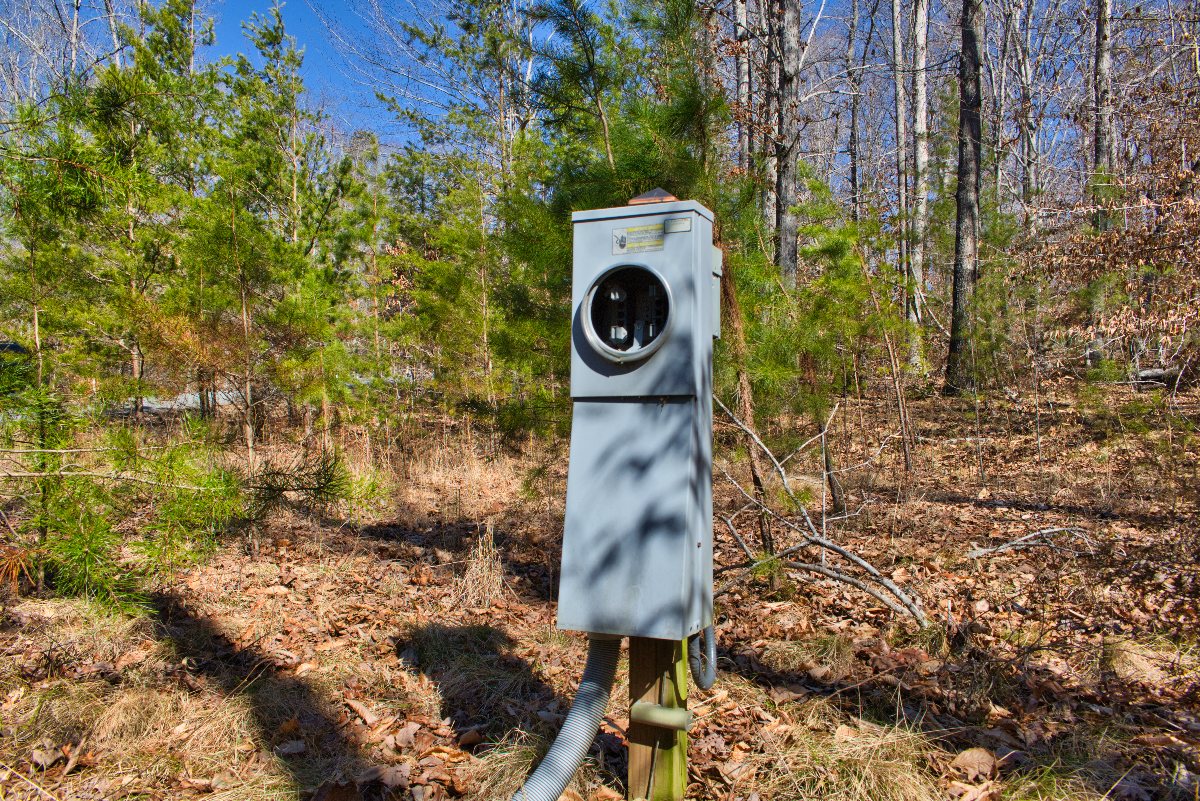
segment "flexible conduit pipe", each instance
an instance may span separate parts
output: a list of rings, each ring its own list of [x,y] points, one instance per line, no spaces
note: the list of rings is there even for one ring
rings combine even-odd
[[[715,682],[716,676],[716,640],[714,627],[710,625],[704,629],[702,636],[705,643],[703,659],[701,655],[700,635],[692,637],[688,643],[688,661],[691,674],[698,687],[706,690],[711,688]]]
[[[622,639],[591,635],[586,664],[578,691],[561,729],[549,751],[521,789],[512,797],[512,801],[556,801],[561,796],[586,755],[597,733],[607,705],[616,670]]]

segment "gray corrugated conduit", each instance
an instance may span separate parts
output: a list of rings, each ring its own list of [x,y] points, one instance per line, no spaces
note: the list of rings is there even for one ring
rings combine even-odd
[[[557,801],[580,766],[597,734],[606,709],[619,658],[621,638],[590,635],[589,650],[581,682],[570,710],[557,737],[544,758],[520,790],[512,797],[512,801]]]
[[[705,690],[710,689],[716,681],[716,641],[714,625],[708,625],[701,635],[693,636],[688,642],[688,661],[691,675],[698,687]],[[703,658],[701,654],[700,639],[702,635],[705,643]]]

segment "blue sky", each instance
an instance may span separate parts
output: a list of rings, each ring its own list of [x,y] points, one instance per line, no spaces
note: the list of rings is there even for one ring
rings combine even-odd
[[[287,30],[305,52],[302,74],[312,104],[322,108],[346,131],[362,128],[373,130],[383,136],[392,118],[375,98],[372,90],[356,80],[338,52],[324,23],[307,0],[288,0],[282,4],[282,13]],[[272,0],[217,0],[211,11],[216,20],[216,44],[212,52],[214,57],[250,52],[253,48],[243,34],[242,25],[255,12],[265,16],[271,8]],[[344,0],[320,0],[317,6],[325,17],[346,21],[352,16]]]

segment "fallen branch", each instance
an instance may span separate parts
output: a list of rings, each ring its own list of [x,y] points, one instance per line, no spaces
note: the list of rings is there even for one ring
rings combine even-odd
[[[744,540],[737,531],[735,526],[731,517],[721,516],[733,537],[738,543],[744,552],[753,562],[755,555]]]
[[[29,455],[90,453],[113,452],[128,452],[132,450],[136,452],[151,450],[161,450],[176,447],[176,445],[148,446],[139,446],[131,449],[116,447],[76,448],[64,448],[60,449],[40,448],[8,449],[0,449],[0,453],[6,454]]]
[[[191,485],[165,483],[125,474],[63,469],[61,470],[42,472],[11,471],[0,472],[0,479],[34,479],[56,477],[87,477],[108,480],[131,482],[160,488],[179,489],[200,492],[209,492],[215,490],[210,487],[203,487]]]
[[[797,506],[806,523],[807,530],[777,512],[754,499],[722,466],[721,471],[729,482],[751,503],[761,508],[764,512],[799,534],[803,540],[801,544],[785,550],[773,557],[768,557],[766,561],[794,553],[805,547],[816,546],[837,554],[866,572],[871,579],[885,588],[902,606],[901,613],[911,615],[922,628],[929,626],[929,620],[917,602],[903,590],[862,557],[827,539],[820,534],[804,507],[797,502]]]
[[[714,394],[714,401],[721,409],[742,431],[746,433],[763,452],[771,462],[780,478],[785,491],[791,500],[799,504],[790,485],[786,472],[781,463],[755,432],[735,415]],[[810,443],[820,439],[821,433],[807,441]],[[838,405],[836,403],[830,418],[836,413]]]
[[[974,559],[1006,552],[1022,550],[1039,546],[1056,547],[1050,539],[1054,536],[1060,534],[1067,534],[1086,543],[1088,547],[1087,554],[1094,555],[1095,547],[1093,542],[1082,529],[1074,528],[1053,527],[1040,530],[995,547],[989,548],[977,548],[967,553],[965,557]],[[1060,549],[1076,555],[1082,552],[1069,549]]]
[[[19,540],[20,535],[18,533],[3,510],[4,509],[0,509],[0,519],[14,538]]]
[[[882,593],[859,579],[828,567],[816,564],[796,562],[786,562],[786,566],[793,569],[802,570],[826,577],[852,586],[876,599],[897,614],[902,615],[909,614],[908,610],[895,601],[887,597]],[[927,625],[927,621],[920,624],[923,626]]]
[[[808,528],[807,532],[785,517],[779,514],[751,495],[722,467],[722,472],[726,478],[750,503],[799,533],[806,541],[800,548],[810,544],[818,546],[841,556],[862,569],[876,582],[886,588],[923,629],[929,625],[928,619],[918,604],[896,584],[863,558],[825,538],[814,524],[805,507],[796,496],[789,483],[786,472],[781,463],[755,432],[741,421],[714,395],[714,401],[735,424],[744,431],[763,452],[771,462],[779,476],[784,490],[794,507],[798,509]],[[829,417],[837,413],[836,403]]]
[[[855,464],[842,467],[836,469],[831,472],[838,473],[845,473],[860,469],[874,463],[880,456],[890,441],[900,436],[899,432],[889,434],[881,440],[873,455]]]

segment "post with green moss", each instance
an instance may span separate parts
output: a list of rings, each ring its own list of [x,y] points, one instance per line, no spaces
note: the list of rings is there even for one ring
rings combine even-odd
[[[637,703],[656,705],[666,714],[677,709],[682,717],[686,715],[687,681],[686,642],[630,637],[629,644],[631,717],[628,732],[629,767],[627,788],[629,801],[682,801],[687,787],[687,731],[633,720],[632,707]]]

